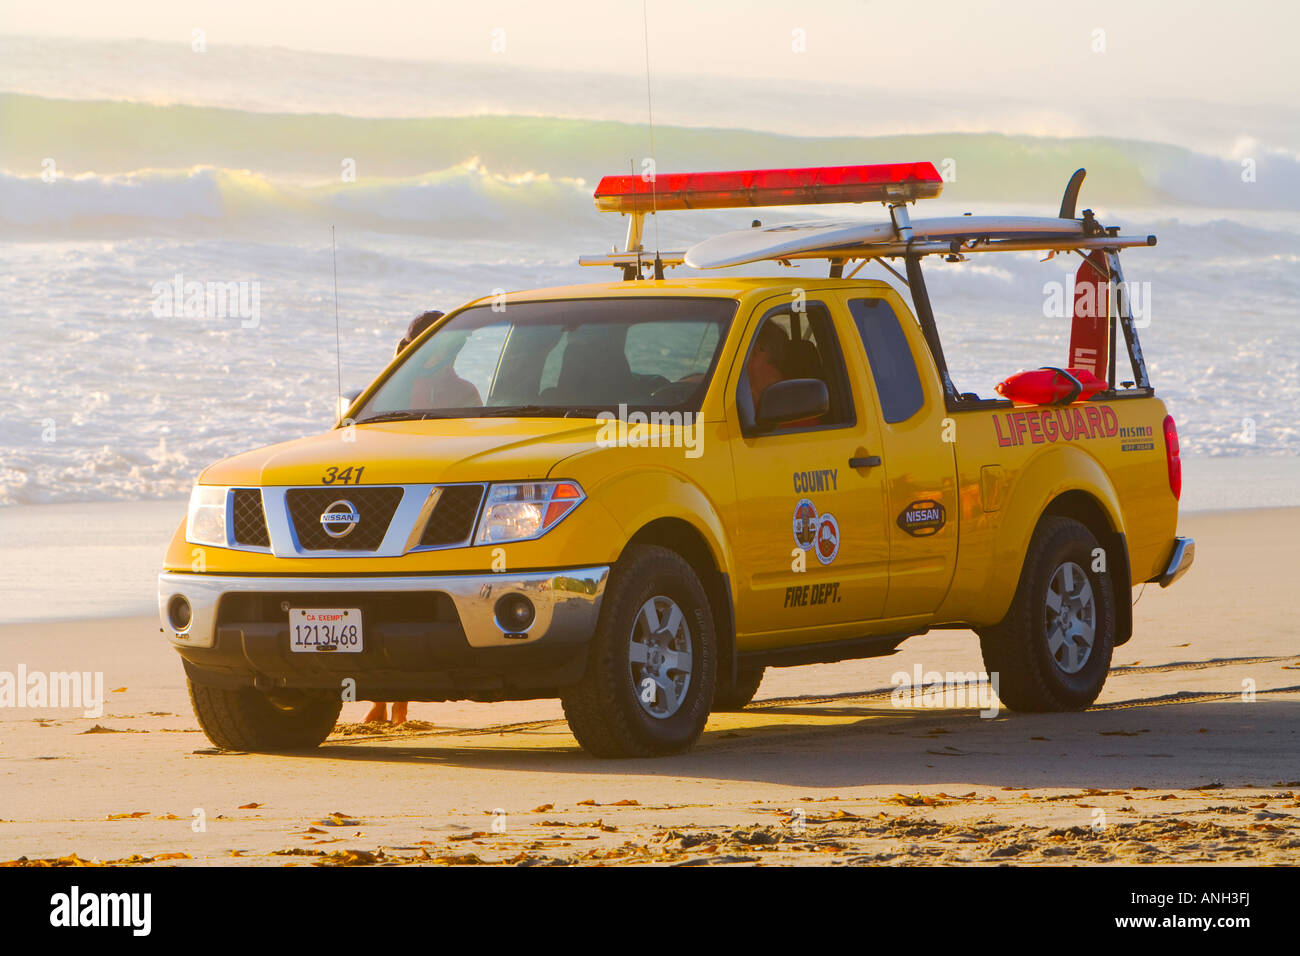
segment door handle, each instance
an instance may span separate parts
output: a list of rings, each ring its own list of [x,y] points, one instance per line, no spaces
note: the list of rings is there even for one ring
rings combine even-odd
[[[874,456],[854,457],[849,459],[849,467],[855,469],[877,467],[882,464],[881,457],[872,455]]]

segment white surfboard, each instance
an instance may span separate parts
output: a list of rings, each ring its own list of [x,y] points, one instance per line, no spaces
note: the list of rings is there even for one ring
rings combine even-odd
[[[845,248],[895,241],[897,237],[892,222],[859,220],[824,221],[820,220],[739,230],[712,237],[690,247],[685,254],[685,265],[699,269],[721,268],[807,252]],[[1077,236],[1083,233],[1082,221],[1051,217],[959,216],[912,220],[913,236],[917,239],[937,240],[979,236],[997,239],[1020,237]]]

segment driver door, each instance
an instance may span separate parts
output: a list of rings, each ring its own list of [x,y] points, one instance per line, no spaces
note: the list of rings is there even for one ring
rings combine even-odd
[[[785,296],[760,304],[749,328],[745,360],[733,368],[729,384],[741,434],[731,444],[738,505],[736,608],[737,629],[743,650],[863,636],[862,622],[882,617],[888,589],[888,555],[883,469],[869,463],[880,451],[879,428],[874,410],[862,406],[865,392],[852,388],[842,349],[838,302],[810,299],[794,304]],[[759,367],[753,351],[764,323],[776,323],[786,339],[781,378],[820,378],[827,386],[831,406],[824,416],[767,430],[757,427],[749,373]]]

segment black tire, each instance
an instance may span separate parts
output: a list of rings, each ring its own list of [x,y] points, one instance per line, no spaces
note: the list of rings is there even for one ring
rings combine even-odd
[[[750,667],[742,666],[738,668],[735,684],[720,677],[714,697],[713,712],[741,711],[751,702],[760,686],[766,669],[762,666]]]
[[[716,640],[708,597],[692,567],[679,554],[658,546],[634,546],[623,555],[611,573],[604,597],[583,681],[563,691],[561,701],[570,728],[580,745],[593,756],[604,758],[648,757],[678,753],[689,749],[701,735],[710,712],[716,676]],[[679,630],[689,640],[691,669],[675,710],[659,718],[646,709],[667,700],[652,684],[646,691],[654,696],[643,706],[633,675],[631,644],[643,607],[653,600],[669,600],[680,608],[683,626]]]
[[[326,739],[336,724],[341,708],[341,696],[303,696],[290,706],[277,703],[255,688],[223,689],[206,686],[189,681],[189,689],[193,708],[204,733],[215,746],[229,750],[269,752],[315,748]]]
[[[1041,519],[1026,556],[1017,591],[1006,617],[998,625],[978,631],[986,673],[998,675],[997,693],[1003,704],[1016,711],[1055,712],[1085,709],[1096,700],[1108,675],[1116,630],[1116,596],[1110,573],[1092,570],[1097,541],[1087,527],[1072,518],[1048,516]],[[1085,656],[1080,641],[1064,641],[1054,655],[1049,646],[1049,618],[1058,619],[1048,604],[1048,591],[1059,572],[1063,577],[1057,581],[1076,580],[1078,570],[1083,572],[1092,595],[1092,645]]]

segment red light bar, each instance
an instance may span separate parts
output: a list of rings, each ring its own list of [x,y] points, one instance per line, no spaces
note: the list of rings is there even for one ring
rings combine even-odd
[[[807,168],[661,174],[653,182],[638,175],[604,176],[594,194],[596,207],[603,212],[638,213],[671,210],[882,201],[908,201],[939,196],[943,181],[930,162]]]

